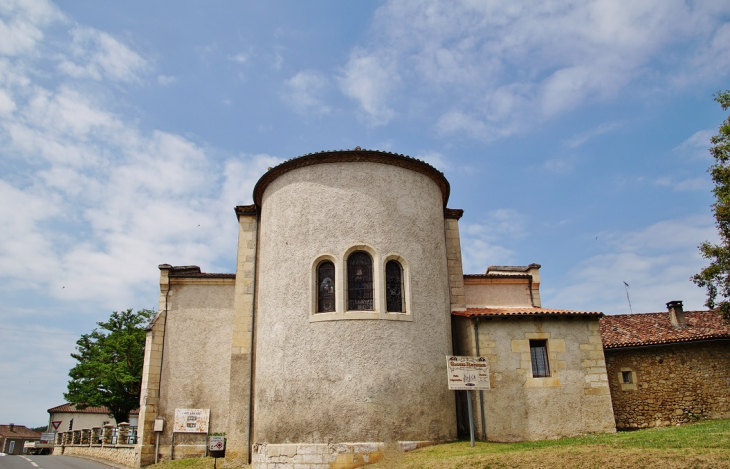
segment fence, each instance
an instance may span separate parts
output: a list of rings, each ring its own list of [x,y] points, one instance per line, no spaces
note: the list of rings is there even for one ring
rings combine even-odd
[[[135,466],[137,457],[137,427],[122,423],[117,426],[111,425],[56,433],[53,452],[54,455],[73,454],[90,456],[108,460],[130,466]]]

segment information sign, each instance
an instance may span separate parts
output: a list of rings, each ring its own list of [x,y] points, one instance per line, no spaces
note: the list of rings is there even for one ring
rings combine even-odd
[[[225,436],[209,436],[209,450],[212,452],[218,451],[222,451],[225,447]]]
[[[208,433],[209,417],[210,409],[175,409],[175,417],[174,421],[173,432],[184,433]]]
[[[490,389],[489,367],[487,357],[455,356],[447,356],[448,386],[448,390],[486,390]]]

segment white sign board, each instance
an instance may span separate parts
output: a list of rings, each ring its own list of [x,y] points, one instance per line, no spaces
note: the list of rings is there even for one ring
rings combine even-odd
[[[225,436],[209,436],[209,451],[222,451],[225,447]]]
[[[210,409],[175,409],[175,417],[174,421],[173,432],[188,433],[208,433],[209,417]]]
[[[448,390],[490,390],[489,366],[487,358],[483,357],[455,356],[447,356],[448,386]]]
[[[53,432],[44,432],[42,433],[41,434],[41,441],[54,442],[55,440],[55,433]]]

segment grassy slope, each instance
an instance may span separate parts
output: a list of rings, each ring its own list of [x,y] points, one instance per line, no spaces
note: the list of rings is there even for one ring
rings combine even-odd
[[[671,427],[544,441],[516,443],[488,443],[478,442],[472,449],[468,441],[434,446],[407,453],[387,453],[380,464],[368,466],[373,469],[450,469],[503,468],[521,467],[530,468],[594,468],[598,469],[625,468],[730,468],[730,420],[714,420],[678,427]],[[162,463],[147,467],[157,469],[212,469],[214,460],[208,458],[181,460]],[[224,466],[220,460],[218,467]]]

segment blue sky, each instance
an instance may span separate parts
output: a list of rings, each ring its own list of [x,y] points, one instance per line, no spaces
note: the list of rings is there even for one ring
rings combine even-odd
[[[460,224],[465,272],[480,273],[490,265],[541,263],[543,306],[628,313],[624,281],[629,283],[633,312],[662,311],[667,300],[684,299],[686,309],[701,309],[705,294],[687,279],[704,265],[696,246],[716,237],[711,211],[709,139],[725,116],[711,95],[730,86],[730,4],[726,1],[648,1],[454,2],[399,0],[372,2],[193,2],[187,1],[63,2],[0,0],[0,356],[0,422],[35,426],[47,423],[46,409],[61,404],[76,339],[115,310],[157,307],[159,264],[198,265],[206,272],[234,272],[237,227],[233,206],[251,203],[252,186],[268,167],[308,152],[360,147],[391,151],[422,159],[444,171],[452,186],[449,206],[466,210]]]

